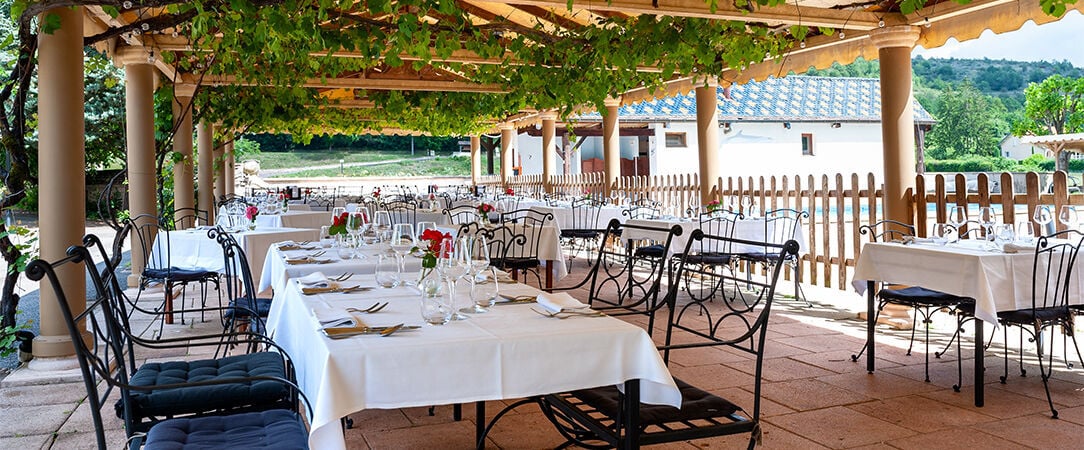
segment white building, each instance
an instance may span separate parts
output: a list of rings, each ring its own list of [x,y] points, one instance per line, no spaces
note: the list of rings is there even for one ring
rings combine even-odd
[[[720,147],[716,156],[722,160],[723,176],[785,174],[879,173],[883,170],[880,114],[880,88],[878,79],[789,76],[718,89]],[[619,113],[622,176],[698,173],[695,96],[690,94],[620,107]],[[578,118],[575,134],[585,140],[571,156],[571,173],[602,171],[601,114],[591,113]],[[523,175],[542,173],[540,130],[532,129],[519,136],[516,166],[521,166]],[[916,100],[914,110],[919,156],[924,134],[935,121]],[[575,145],[565,136],[566,126],[558,124],[558,144]],[[557,174],[563,173],[563,160],[559,152]]]
[[[1003,138],[1000,143],[1001,155],[1006,158],[1017,160],[1021,160],[1025,159],[1033,154],[1040,154],[1046,157],[1052,157],[1051,152],[1034,144],[1026,143],[1022,142],[1020,137],[1014,136],[1010,134]]]

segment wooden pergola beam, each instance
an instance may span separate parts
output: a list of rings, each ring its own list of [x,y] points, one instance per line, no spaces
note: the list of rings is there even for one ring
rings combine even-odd
[[[501,86],[460,81],[444,81],[412,79],[364,78],[311,78],[302,83],[301,87],[379,90],[427,91],[438,92],[508,93]],[[232,85],[241,86],[256,86],[262,84],[240,79],[231,75],[204,75],[201,80],[198,75],[190,74],[181,74],[178,79],[186,83],[199,84],[206,86]]]

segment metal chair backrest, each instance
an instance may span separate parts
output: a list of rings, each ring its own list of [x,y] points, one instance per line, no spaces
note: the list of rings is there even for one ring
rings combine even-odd
[[[645,206],[633,205],[622,211],[622,215],[630,219],[652,219],[659,216],[659,212],[658,208],[651,206]]]
[[[224,268],[224,284],[226,288],[227,299],[238,300],[243,299],[248,300],[248,304],[254,304],[256,293],[247,255],[233,236],[218,227],[208,230],[208,237],[218,243],[222,247]]]
[[[915,236],[915,226],[898,221],[885,219],[871,224],[859,226],[859,231],[860,235],[869,237],[870,242],[889,242],[896,241]]]
[[[1033,309],[1050,308],[1066,308],[1069,304],[1071,296],[1079,296],[1080,292],[1074,292],[1080,281],[1073,269],[1084,241],[1084,233],[1074,229],[1059,232],[1038,238],[1036,242],[1032,270],[1031,304]]]
[[[542,213],[532,210],[518,210],[507,214],[519,217],[514,221],[503,220],[506,215],[502,214],[502,223],[500,228],[506,228],[513,231],[508,234],[513,235],[523,235],[527,241],[522,245],[510,245],[505,248],[505,258],[517,258],[538,259],[540,244],[547,225],[553,222],[553,215],[549,213]]]
[[[173,215],[167,215],[162,218],[167,228],[171,230],[192,228],[193,227],[203,225],[209,225],[209,211],[192,208],[179,208],[174,210]]]
[[[733,237],[736,227],[737,222],[743,218],[743,214],[727,210],[720,210],[720,211],[700,213],[699,218],[699,228],[707,235],[723,237],[728,239]],[[709,239],[700,243],[696,250],[704,254],[732,254],[732,248],[731,241],[727,240],[721,240]]]
[[[460,225],[472,223],[476,223],[480,217],[476,208],[469,205],[463,205],[445,209],[441,212],[450,225]]]
[[[393,224],[407,223],[416,224],[416,212],[417,204],[411,201],[400,200],[382,202],[380,209],[387,211],[391,217]]]
[[[129,228],[132,239],[132,246],[133,252],[138,249],[145,258],[145,267],[165,270],[167,274],[172,271],[170,256],[170,242],[168,229],[159,223],[158,217],[148,214],[141,214],[125,220],[124,225]],[[163,239],[165,242],[156,242],[157,239]]]
[[[572,210],[571,215],[572,221],[571,230],[597,230],[601,228],[599,223],[598,223],[602,205],[600,201],[589,198],[574,199],[571,206]]]
[[[797,228],[801,221],[808,218],[808,212],[794,209],[783,208],[766,212],[763,219],[765,224],[765,241],[774,244],[782,244],[792,239]]]

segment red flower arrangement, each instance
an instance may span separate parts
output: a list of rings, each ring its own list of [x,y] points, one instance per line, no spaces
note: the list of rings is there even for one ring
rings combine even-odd
[[[488,216],[488,213],[495,211],[495,207],[492,205],[486,203],[482,203],[476,207],[479,214],[484,216]]]
[[[346,225],[350,214],[345,212],[336,217],[333,216],[333,222],[328,231],[330,235],[346,234],[347,232]]]
[[[507,188],[505,191],[506,195],[515,195],[515,192],[513,188]]]
[[[711,200],[706,206],[706,210],[709,212],[714,212],[720,209],[721,208],[721,204],[719,200]]]
[[[444,239],[451,239],[451,233],[443,233],[435,229],[427,229],[420,234],[419,239],[419,247],[415,247],[412,252],[418,251],[419,249],[424,251],[421,264],[424,269],[432,269],[436,267],[438,257],[447,257],[441,253],[442,248],[441,244]]]
[[[379,187],[375,187],[377,188],[374,188],[371,194],[373,198],[379,198],[381,194],[381,188]]]
[[[254,221],[259,214],[259,208],[252,205],[248,205],[245,210],[245,214],[246,218],[250,221]]]

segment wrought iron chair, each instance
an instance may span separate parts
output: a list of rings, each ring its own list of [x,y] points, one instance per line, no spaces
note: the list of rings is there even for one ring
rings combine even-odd
[[[599,228],[599,219],[602,203],[596,200],[587,198],[573,200],[571,207],[571,227],[561,229],[561,240],[568,250],[568,271],[572,272],[572,263],[579,251],[586,251],[589,243],[598,244],[599,237],[605,232]]]
[[[658,207],[646,205],[632,205],[622,211],[622,215],[630,220],[641,219],[652,219],[657,218],[660,214]]]
[[[878,316],[885,306],[892,304],[903,306],[913,309],[915,313],[911,329],[912,333],[906,355],[910,356],[913,348],[915,333],[918,326],[918,318],[921,314],[925,337],[925,381],[929,383],[929,326],[933,313],[947,307],[955,312],[965,304],[970,304],[973,312],[974,299],[952,295],[919,286],[907,286],[888,283],[882,283],[877,292],[878,303],[877,312]],[[915,226],[892,220],[883,220],[872,224],[860,226],[859,230],[861,235],[868,236],[871,242],[903,240],[914,236]],[[857,361],[868,348],[869,343],[867,341],[858,353],[851,356],[852,361]],[[939,358],[944,352],[937,352],[935,357]]]
[[[553,289],[555,291],[588,288],[587,302],[592,308],[613,315],[642,314],[648,316],[648,334],[653,332],[656,312],[666,305],[660,298],[660,293],[665,296],[666,282],[664,278],[668,267],[666,258],[647,259],[636,257],[634,247],[627,245],[630,236],[645,237],[658,242],[663,254],[668,254],[675,238],[683,233],[682,227],[676,225],[671,227],[628,224],[624,224],[613,218],[603,233],[601,243],[590,271],[581,282],[573,286]]]
[[[778,244],[792,240],[799,224],[809,217],[809,212],[786,208],[782,208],[766,212],[763,217],[764,223],[764,238],[766,243]],[[747,266],[747,274],[750,278],[753,271],[752,266],[758,264],[766,265],[767,252],[758,249],[751,251],[737,253],[739,260],[746,262]],[[804,299],[800,284],[801,276],[801,267],[799,256],[796,254],[783,262],[792,268],[794,283],[794,294],[796,299]],[[811,306],[807,299],[807,305]]]
[[[236,205],[247,206],[247,204],[244,197],[234,194],[227,194],[220,197],[216,203],[216,207],[220,208],[225,207],[229,208]]]
[[[685,287],[685,292],[695,300],[709,299],[721,292],[724,286],[716,283],[723,279],[715,276],[716,272],[724,270],[732,271],[736,259],[736,255],[730,241],[733,237],[737,221],[743,218],[742,214],[726,210],[711,212],[704,212],[699,215],[699,229],[708,235],[722,237],[728,240],[713,240],[703,241],[695,248],[696,253],[688,257],[688,263],[682,281]]]
[[[535,214],[525,215],[516,223],[508,222],[502,222],[499,226],[492,229],[489,238],[491,247],[495,248],[494,252],[498,252],[498,258],[491,260],[492,266],[511,273],[514,279],[519,279],[519,273],[523,271],[524,277],[528,273],[533,273],[538,281],[538,287],[543,286],[540,270],[542,263],[539,257],[539,248],[548,223],[552,222],[553,217],[550,213],[540,214],[535,211]]]
[[[194,336],[155,342],[143,341],[130,334],[123,302],[117,302],[108,286],[97,270],[88,270],[97,296],[88,299],[85,310],[77,315],[73,314],[56,273],[57,268],[68,265],[95,267],[86,247],[74,246],[69,248],[67,257],[53,263],[37,260],[28,265],[27,274],[33,280],[47,279],[57,294],[59,308],[68,327],[80,366],[95,427],[97,444],[100,449],[107,449],[100,410],[114,387],[120,389],[120,398],[115,405],[118,417],[124,419],[127,438],[139,440],[146,433],[148,448],[159,448],[173,441],[228,446],[246,433],[254,438],[274,441],[287,440],[304,445],[307,441],[307,432],[297,413],[299,390],[293,380],[289,361],[283,349],[207,360],[146,363],[136,368],[135,344],[161,348],[198,345],[204,336]],[[252,428],[266,426],[263,435]],[[271,342],[262,339],[261,344],[273,346]],[[203,341],[204,345],[216,345],[214,341]],[[89,331],[93,339],[84,339]]]
[[[213,283],[217,292],[219,288],[219,273],[203,269],[195,269],[175,267],[172,262],[171,234],[174,230],[160,222],[157,217],[147,214],[143,214],[125,220],[125,224],[133,238],[132,245],[134,250],[137,245],[146,259],[143,271],[140,275],[139,293],[134,301],[138,302],[144,290],[153,282],[161,283],[164,291],[164,301],[161,310],[169,316],[175,307],[173,289],[176,285],[181,287],[181,298],[183,302],[185,292],[189,283],[199,283],[201,287],[200,304],[206,308],[208,283]],[[184,323],[183,311],[186,310],[182,304],[178,311],[182,323]]]
[[[609,386],[544,396],[541,401],[543,411],[567,440],[562,446],[578,445],[590,448],[608,447],[635,448],[645,445],[737,434],[750,434],[748,447],[753,448],[761,439],[760,407],[763,355],[770,312],[781,267],[785,259],[797,254],[798,246],[793,240],[782,244],[769,244],[766,250],[775,254],[766,258],[771,272],[763,282],[754,282],[757,298],[751,302],[714,302],[678,300],[676,286],[670,285],[666,299],[669,309],[665,342],[660,348],[667,362],[672,351],[711,346],[723,346],[753,355],[756,363],[753,378],[753,396],[751,413],[731,401],[705,391],[678,379],[674,380],[683,395],[681,407],[642,404],[638,400],[638,382],[627,382],[623,391],[614,386]],[[691,264],[688,256],[697,254],[696,248],[754,243],[703,234],[702,230],[694,230],[678,265],[676,281]],[[726,272],[713,275],[725,278],[717,283],[736,285],[747,283]],[[676,340],[676,333],[682,333],[682,338]],[[731,242],[708,243],[714,240]]]
[[[210,225],[209,216],[209,211],[192,208],[179,208],[174,210],[173,215],[167,215],[162,218],[170,230],[193,228],[193,227]]]
[[[393,224],[407,223],[416,224],[416,215],[417,205],[415,202],[403,200],[393,200],[380,203],[380,209],[388,212],[391,217]]]
[[[463,205],[445,209],[442,212],[448,223],[452,225],[460,225],[478,222],[480,215],[475,207],[468,205]]]
[[[258,334],[266,335],[266,329],[265,322],[271,307],[271,298],[257,298],[254,284],[247,256],[233,236],[219,228],[208,230],[208,237],[214,240],[221,246],[223,255],[225,288],[229,304],[223,315],[223,326],[225,332],[232,332],[238,330],[250,330]]]

